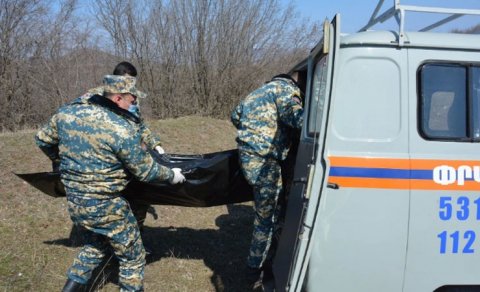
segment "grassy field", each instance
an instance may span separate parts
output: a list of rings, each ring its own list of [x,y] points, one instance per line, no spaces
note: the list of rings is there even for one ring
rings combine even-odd
[[[60,291],[66,279],[65,274],[79,248],[69,240],[71,224],[66,208],[65,198],[52,198],[43,194],[13,175],[13,172],[26,173],[50,171],[50,162],[34,144],[34,130],[18,133],[4,133],[0,135],[0,291]],[[147,258],[148,263],[145,274],[145,291],[247,291],[241,273],[243,268],[248,248],[253,218],[251,203],[205,208],[191,208],[168,206],[154,206],[160,218],[154,220],[149,214],[147,218],[143,241],[154,253]],[[197,117],[188,117],[176,119],[149,122],[152,130],[160,135],[166,152],[174,153],[197,154],[235,148],[235,131],[228,121]],[[119,291],[114,278],[101,287],[99,291]]]

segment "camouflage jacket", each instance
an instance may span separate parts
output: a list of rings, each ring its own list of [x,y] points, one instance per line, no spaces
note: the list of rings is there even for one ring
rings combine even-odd
[[[161,144],[160,138],[155,135],[148,127],[141,117],[138,111],[138,116],[141,122],[136,125],[137,127],[138,125],[141,136],[142,142],[146,145],[148,149],[153,149],[157,146],[160,146]],[[103,87],[101,86],[99,87],[93,88],[89,90],[84,94],[77,98],[69,104],[82,103],[87,103],[88,99],[95,95],[103,95]]]
[[[133,174],[140,181],[167,180],[172,178],[173,173],[170,169],[156,163],[148,152],[142,149],[140,132],[133,124],[135,120],[133,115],[128,112],[119,108],[110,100],[102,96],[95,95],[85,103],[75,103],[61,107],[45,126],[36,134],[36,144],[53,160],[60,158],[60,169],[62,181],[68,193],[78,193],[89,194],[85,197],[101,197],[106,194],[117,193],[123,190]]]
[[[234,125],[237,129],[237,142],[240,150],[252,152],[262,157],[284,160],[288,153],[291,142],[291,128],[301,128],[303,121],[303,109],[298,100],[292,97],[300,97],[300,89],[291,81],[284,78],[276,78],[251,93],[232,111],[231,120]]]

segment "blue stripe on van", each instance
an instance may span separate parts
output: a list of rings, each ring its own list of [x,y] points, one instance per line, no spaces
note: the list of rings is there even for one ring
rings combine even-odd
[[[402,179],[409,179],[432,180],[433,178],[433,170],[417,170],[374,168],[343,167],[331,167],[329,174],[330,176],[343,177],[354,177],[377,178]]]

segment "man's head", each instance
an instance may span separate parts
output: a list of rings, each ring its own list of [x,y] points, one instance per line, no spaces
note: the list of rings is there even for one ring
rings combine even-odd
[[[292,81],[301,91],[302,89],[302,88],[298,82],[299,75],[298,72],[295,72],[291,74],[284,74],[284,73],[276,75],[272,77],[272,81],[279,78],[286,79]]]
[[[274,79],[281,78],[286,79],[292,81],[298,88],[302,90],[302,89],[298,82],[299,76],[298,72],[294,72],[291,74],[284,74],[284,73],[276,75],[272,77],[272,82]]]
[[[287,74],[281,73],[283,74],[279,74],[272,77],[272,80],[276,78],[282,78],[290,80],[294,82],[298,81],[295,78],[294,80],[294,76],[293,76],[289,74]],[[295,75],[296,78],[297,75]]]
[[[146,94],[136,89],[136,78],[129,76],[105,75],[103,80],[105,96],[117,104],[117,106],[123,109],[128,110],[130,106],[136,104],[136,98],[144,98]]]
[[[276,75],[271,79],[273,80],[279,78],[287,79],[291,81],[297,86],[300,91],[300,96],[296,96],[297,100],[298,98],[298,103],[302,103],[304,96],[303,88],[305,88],[299,82],[301,78],[299,72],[296,71],[290,74],[282,74]]]
[[[115,69],[114,67],[113,75],[117,75],[124,76],[126,75],[136,77],[137,75],[137,71],[135,67],[131,63],[124,61],[116,65]]]

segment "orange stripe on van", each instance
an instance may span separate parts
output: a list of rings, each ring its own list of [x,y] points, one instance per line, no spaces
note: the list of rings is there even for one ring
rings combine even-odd
[[[369,188],[394,189],[409,189],[410,187],[409,182],[405,180],[401,179],[386,179],[364,178],[358,178],[336,177],[329,177],[328,182],[337,184],[341,187],[346,187]]]
[[[445,186],[437,184],[432,181],[418,180],[390,179],[361,178],[331,177],[329,177],[328,182],[338,184],[340,188],[344,187],[353,188],[364,188],[387,189],[397,189],[402,190],[406,189],[425,190],[452,190],[475,191],[480,191],[480,184],[476,182],[466,181],[464,185],[453,184]]]
[[[443,166],[447,166],[457,169],[461,166],[467,166],[477,170],[480,165],[480,161],[476,160],[445,160],[423,159],[397,159],[366,157],[337,157],[333,156],[329,157],[330,163],[330,168],[328,182],[337,184],[341,187],[362,188],[391,189],[442,190],[480,191],[480,182],[475,181],[472,176],[468,177],[463,177],[462,182],[459,182],[456,177],[454,182],[449,182],[445,185],[434,181],[433,172],[436,167]]]
[[[480,161],[464,160],[444,160],[422,159],[394,159],[388,158],[366,157],[341,157],[331,156],[329,159],[332,166],[343,167],[360,167],[381,168],[404,169],[432,169],[441,165],[448,165],[454,167],[458,167],[462,165],[471,166],[480,166]]]

